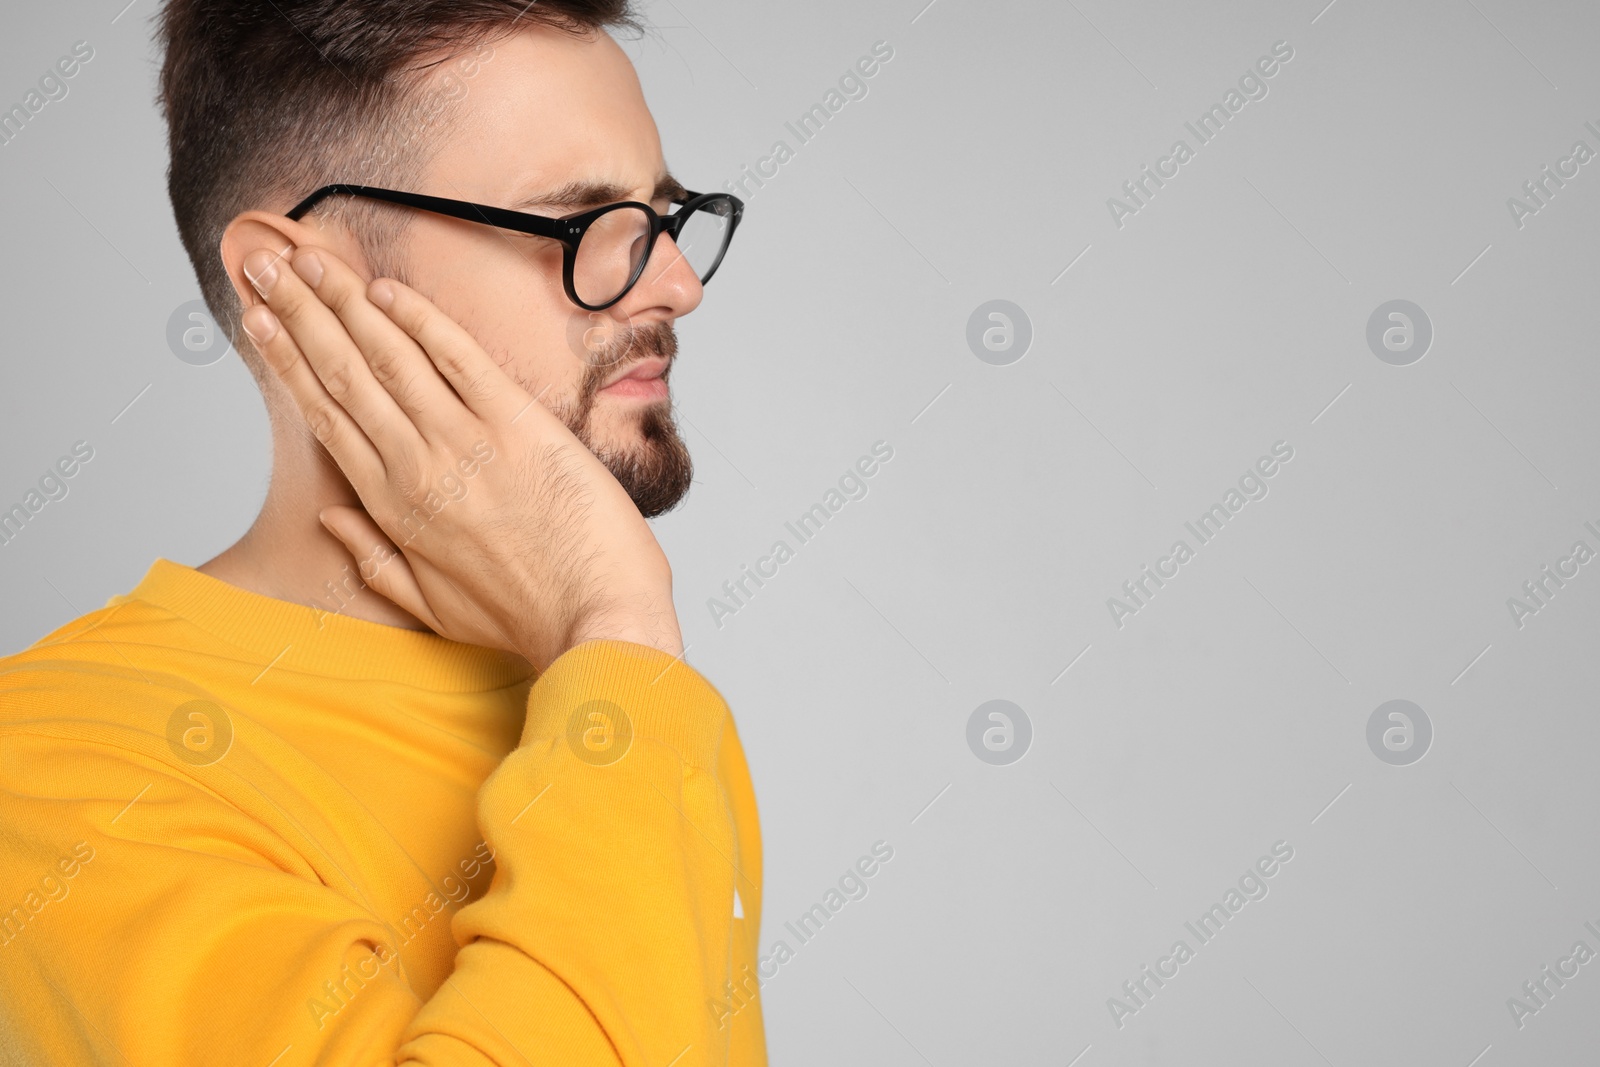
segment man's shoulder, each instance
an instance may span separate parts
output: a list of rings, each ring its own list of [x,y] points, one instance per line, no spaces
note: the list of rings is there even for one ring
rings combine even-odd
[[[126,722],[151,708],[170,707],[201,694],[194,680],[205,673],[202,662],[216,656],[218,650],[204,647],[204,635],[179,617],[156,605],[127,597],[114,597],[106,606],[69,621],[17,653],[0,658],[0,733],[42,727],[67,720],[83,725],[95,722]]]

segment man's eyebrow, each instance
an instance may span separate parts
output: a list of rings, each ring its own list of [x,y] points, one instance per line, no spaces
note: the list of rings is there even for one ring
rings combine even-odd
[[[554,189],[531,194],[510,205],[511,210],[526,210],[534,208],[567,210],[572,211],[631,199],[631,190],[616,183],[599,181],[572,181]],[[656,181],[651,200],[673,200],[687,192],[680,182],[670,174],[664,174]]]

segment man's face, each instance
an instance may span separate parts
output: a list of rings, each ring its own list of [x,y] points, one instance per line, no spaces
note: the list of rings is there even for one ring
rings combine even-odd
[[[511,377],[558,415],[618,478],[645,516],[656,515],[674,506],[688,490],[692,465],[673,421],[666,381],[677,350],[673,321],[697,307],[703,292],[697,277],[665,234],[658,238],[642,277],[621,301],[603,312],[586,312],[567,299],[562,282],[563,249],[554,241],[417,211],[411,219],[401,258],[405,279],[470,332]],[[448,137],[415,191],[556,217],[624,199],[645,202],[665,214],[671,205],[658,191],[670,183],[657,131],[629,59],[607,34],[581,39],[535,26],[494,44],[493,56],[471,78],[447,129],[429,133]]]

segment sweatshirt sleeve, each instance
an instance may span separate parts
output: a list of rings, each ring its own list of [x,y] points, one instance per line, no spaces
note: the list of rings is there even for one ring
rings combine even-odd
[[[401,1061],[440,1065],[481,1061],[461,1058],[462,1049],[480,1049],[488,1063],[623,1064],[632,1067],[726,1064],[728,1032],[709,1008],[730,979],[737,841],[727,791],[714,772],[728,710],[717,692],[694,670],[656,650],[621,642],[591,642],[562,655],[532,688],[522,741],[485,784],[479,799],[480,826],[497,862],[489,892],[455,916],[459,950],[452,979],[408,1027]]]
[[[232,756],[210,780],[166,758],[159,724],[171,701],[152,699],[148,713],[129,703],[111,735],[43,714],[11,718],[0,746],[0,1061],[66,1064],[261,1064],[625,1067],[705,1067],[729,1063],[729,1031],[709,1006],[722,995],[734,963],[734,886],[746,880],[729,792],[721,746],[736,743],[726,703],[696,671],[656,650],[623,642],[589,642],[566,653],[531,687],[522,741],[480,788],[479,827],[496,863],[488,890],[451,919],[457,951],[452,972],[429,1000],[417,997],[389,944],[391,929],[361,898],[359,846],[319,820],[314,804],[296,808],[271,762],[253,765],[248,723],[241,723]],[[328,1012],[307,999],[334,982],[343,995]]]

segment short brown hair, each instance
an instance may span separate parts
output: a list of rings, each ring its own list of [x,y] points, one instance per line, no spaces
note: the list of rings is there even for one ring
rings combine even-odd
[[[438,138],[416,137],[416,100],[433,66],[452,54],[505,37],[523,25],[545,25],[578,35],[610,27],[639,28],[628,0],[167,0],[158,23],[163,58],[159,97],[169,131],[168,191],[182,242],[192,262],[206,303],[241,354],[254,351],[239,342],[242,310],[218,251],[226,225],[242,211],[297,199],[330,182],[406,185],[418,176]],[[379,204],[351,204],[345,217],[374,267],[390,267],[407,215]],[[382,181],[369,171],[374,158],[383,159]],[[257,377],[263,372],[252,355],[245,360]],[[365,174],[352,173],[363,159]]]

